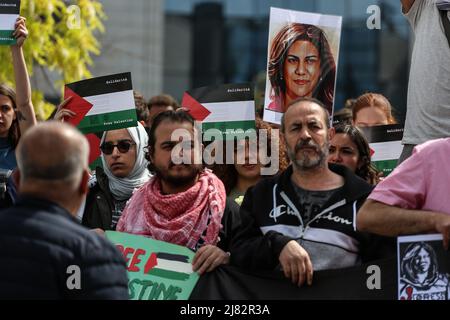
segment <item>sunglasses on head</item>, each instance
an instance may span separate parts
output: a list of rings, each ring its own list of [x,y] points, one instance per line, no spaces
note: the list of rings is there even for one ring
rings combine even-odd
[[[130,149],[132,145],[136,144],[129,140],[119,140],[117,144],[113,144],[112,142],[106,142],[101,145],[100,148],[103,154],[107,155],[111,155],[113,152],[115,147],[117,147],[118,151],[121,153],[127,153]]]

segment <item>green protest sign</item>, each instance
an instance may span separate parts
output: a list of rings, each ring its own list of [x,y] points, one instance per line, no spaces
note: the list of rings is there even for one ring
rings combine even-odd
[[[122,253],[127,263],[128,276],[129,280],[129,291],[131,300],[187,300],[195,286],[199,277],[198,273],[193,272],[191,263],[195,253],[188,248],[140,236],[117,232],[107,231],[106,236]]]

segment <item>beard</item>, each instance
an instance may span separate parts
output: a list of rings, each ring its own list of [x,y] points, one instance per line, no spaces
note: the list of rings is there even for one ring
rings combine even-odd
[[[168,169],[154,166],[154,171],[157,177],[169,185],[173,187],[182,187],[190,185],[193,183],[198,175],[203,169],[202,165],[182,165],[186,170],[187,168],[187,173],[183,174],[174,174],[170,172],[170,169],[176,165],[170,162]]]
[[[287,151],[289,158],[297,169],[302,171],[311,170],[325,165],[328,157],[329,151],[329,141],[326,141],[322,147],[311,140],[302,140],[296,145],[293,152],[288,146]],[[304,148],[309,148],[309,150],[301,150]],[[313,150],[314,154],[310,151]]]

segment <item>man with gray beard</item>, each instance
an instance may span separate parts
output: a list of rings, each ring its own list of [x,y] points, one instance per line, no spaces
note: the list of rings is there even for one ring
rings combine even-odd
[[[231,250],[231,263],[245,268],[282,270],[285,276],[297,285],[312,284],[313,271],[351,267],[369,259],[367,249],[372,240],[368,235],[356,231],[355,224],[357,211],[373,188],[344,166],[327,163],[329,144],[335,132],[329,125],[329,114],[321,102],[308,98],[301,98],[291,103],[283,117],[281,129],[292,165],[279,176],[265,179],[247,192],[242,205],[240,214],[242,219],[241,227],[233,242]]]

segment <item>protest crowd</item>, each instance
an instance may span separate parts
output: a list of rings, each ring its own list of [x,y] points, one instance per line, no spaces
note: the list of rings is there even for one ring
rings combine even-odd
[[[231,298],[283,298],[289,293],[300,291],[298,298],[308,298],[304,287],[326,286],[326,274],[397,259],[397,237],[407,235],[442,234],[442,248],[448,249],[450,240],[450,211],[447,199],[450,168],[445,165],[450,150],[450,42],[445,41],[441,12],[450,13],[450,1],[430,0],[401,0],[402,10],[415,35],[410,72],[406,121],[403,136],[403,152],[395,169],[388,175],[373,162],[370,140],[365,133],[373,127],[396,125],[395,108],[381,93],[361,92],[360,97],[348,97],[345,108],[332,115],[337,64],[323,32],[315,26],[297,23],[288,24],[276,37],[270,49],[268,72],[271,89],[267,109],[281,114],[280,122],[268,121],[253,108],[251,118],[254,135],[230,138],[212,140],[203,139],[198,117],[187,100],[180,102],[166,94],[150,97],[133,90],[134,123],[99,132],[79,131],[75,95],[66,97],[47,121],[37,122],[31,98],[31,86],[23,53],[28,35],[25,18],[19,17],[15,23],[15,43],[10,48],[15,77],[15,90],[0,82],[0,185],[1,189],[0,234],[0,299],[124,299],[149,296],[175,297],[176,287],[161,288],[130,279],[126,275],[137,270],[153,271],[175,259],[179,278],[186,261],[199,280],[191,298],[206,299]],[[157,253],[144,261],[144,251],[132,250],[111,241],[114,232],[157,240],[188,248],[194,257],[188,262],[180,255]],[[436,272],[436,280],[428,280],[429,286],[415,287],[410,296],[450,298],[449,280]],[[232,296],[233,286],[239,291],[239,283],[230,284],[229,289],[213,290],[219,276],[239,274],[248,275],[248,294]],[[312,292],[314,298],[342,298],[317,290]],[[424,295],[430,287],[448,293]],[[94,147],[98,156],[95,168],[91,157]],[[266,297],[257,292],[259,287],[271,291]],[[69,278],[79,272],[79,280]],[[224,161],[207,161],[207,157]],[[275,282],[286,291],[276,289]]]

